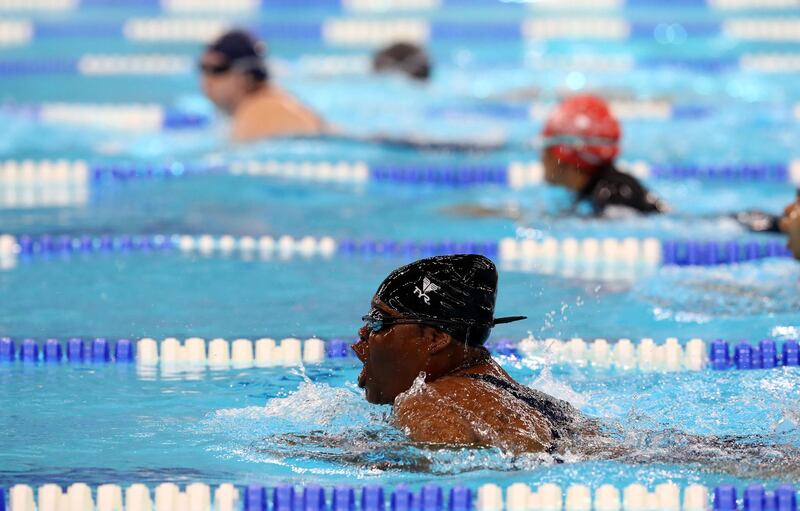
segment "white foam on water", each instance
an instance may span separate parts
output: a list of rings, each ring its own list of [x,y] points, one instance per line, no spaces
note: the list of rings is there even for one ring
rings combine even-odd
[[[568,402],[577,408],[581,408],[587,404],[589,397],[581,393],[574,390],[570,386],[554,377],[549,367],[544,367],[538,377],[527,386]]]

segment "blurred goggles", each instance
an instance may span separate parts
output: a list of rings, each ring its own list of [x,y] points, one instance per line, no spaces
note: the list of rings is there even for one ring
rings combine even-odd
[[[219,64],[210,64],[200,61],[198,65],[200,72],[205,75],[211,75],[216,76],[224,74],[234,69],[243,72],[266,72],[266,67],[264,61],[261,57],[246,57],[232,61],[226,61]]]
[[[216,76],[224,74],[230,71],[233,67],[231,63],[229,62],[214,65],[200,62],[198,67],[201,73],[205,75],[211,75]]]
[[[541,142],[543,148],[547,148],[559,146],[570,147],[602,146],[615,147],[619,142],[617,139],[604,137],[595,137],[571,135],[555,135],[542,137]]]

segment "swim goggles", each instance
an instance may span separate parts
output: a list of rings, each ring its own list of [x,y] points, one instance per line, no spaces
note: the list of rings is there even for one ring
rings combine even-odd
[[[502,324],[527,319],[523,316],[517,316],[497,318],[488,323],[478,323],[474,321],[466,320],[450,320],[419,317],[394,317],[388,316],[381,310],[373,308],[369,313],[361,318],[369,330],[373,333],[377,333],[390,326],[400,324],[418,324],[439,327],[463,327],[469,329],[477,327],[489,329],[498,324]]]
[[[215,65],[207,64],[201,61],[198,65],[199,71],[203,74],[216,76],[224,74],[234,69],[244,72],[260,71],[265,72],[264,60],[260,57],[247,57],[232,61],[228,61]]]
[[[226,73],[231,70],[232,66],[229,62],[226,62],[221,64],[213,65],[200,62],[198,66],[200,72],[205,75],[221,75]]]

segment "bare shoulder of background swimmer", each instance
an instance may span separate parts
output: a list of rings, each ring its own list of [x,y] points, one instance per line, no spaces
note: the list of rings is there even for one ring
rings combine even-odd
[[[251,140],[273,136],[290,135],[312,135],[321,133],[325,130],[325,125],[318,115],[293,97],[273,85],[269,84],[243,101],[234,113],[232,136],[233,140],[242,141]]]
[[[497,446],[513,452],[544,452],[552,449],[554,440],[549,422],[541,413],[502,391],[479,380],[460,376],[448,376],[424,385],[416,385],[395,400],[395,424],[405,430],[411,439],[416,442],[439,444],[464,444]]]

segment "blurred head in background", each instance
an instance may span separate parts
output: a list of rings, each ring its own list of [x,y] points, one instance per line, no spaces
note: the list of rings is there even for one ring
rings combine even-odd
[[[224,34],[207,46],[200,59],[203,92],[217,107],[232,117],[231,139],[238,142],[252,141],[271,137],[316,135],[325,131],[326,125],[323,119],[291,94],[284,91],[271,80],[266,63],[266,52],[263,44],[250,34],[241,30],[232,30]]]
[[[543,142],[542,162],[548,183],[564,186],[574,190],[580,190],[589,179],[603,169],[612,166],[620,150],[621,129],[618,121],[612,114],[606,102],[599,97],[587,94],[570,97],[561,103],[548,117],[542,132]]]
[[[431,63],[425,49],[415,44],[403,42],[396,42],[378,51],[373,58],[373,71],[380,73],[385,73],[390,72],[402,74],[414,80],[422,81],[426,81],[430,78],[431,72]]]
[[[232,114],[244,98],[257,90],[270,79],[266,64],[266,52],[263,44],[245,31],[239,30],[231,30],[220,37],[206,47],[199,64],[202,78],[202,91],[219,109]]]

